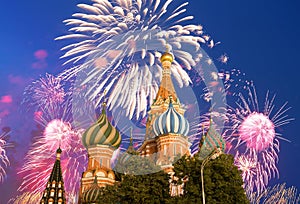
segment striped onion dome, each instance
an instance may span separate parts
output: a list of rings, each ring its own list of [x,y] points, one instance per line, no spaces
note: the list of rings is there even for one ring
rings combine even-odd
[[[117,148],[120,146],[121,140],[121,136],[117,129],[111,125],[111,124],[108,120],[105,109],[105,105],[104,105],[100,116],[96,123],[89,127],[84,133],[82,137],[82,141],[84,146],[87,148],[87,147],[99,144],[100,145],[108,145]]]
[[[188,121],[184,117],[184,116],[178,113],[173,106],[173,105],[170,99],[169,107],[167,110],[156,118],[153,124],[153,129],[156,136],[158,136],[170,133],[179,134],[184,135],[182,136],[187,136],[187,135],[189,131],[189,125]]]
[[[101,194],[101,187],[98,186],[97,181],[97,175],[94,180],[94,182],[89,189],[83,192],[82,197],[82,201],[85,203],[98,203],[99,201],[99,197]]]

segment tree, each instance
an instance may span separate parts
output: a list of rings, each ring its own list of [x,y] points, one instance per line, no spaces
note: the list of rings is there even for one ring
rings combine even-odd
[[[171,204],[169,203],[187,204],[202,203],[202,194],[200,170],[203,160],[201,160],[198,154],[191,156],[182,156],[174,165],[174,176],[178,178],[172,182],[179,185],[186,181],[184,185],[184,195],[181,196],[171,197],[169,193],[169,186],[170,176],[162,170],[150,159],[146,157],[140,157],[135,154],[131,156],[129,154],[122,156],[117,165],[118,168],[123,170],[123,173],[116,172],[116,175],[119,180],[115,186],[109,186],[103,189],[103,192],[99,199],[99,203],[116,204],[116,203],[127,204],[149,204],[162,203]],[[235,204],[245,204],[249,203],[244,190],[242,186],[243,184],[241,173],[234,164],[234,160],[232,155],[222,154],[214,160],[210,160],[205,166],[204,171],[204,186],[206,202],[216,204],[220,203]],[[145,174],[136,175],[137,172],[142,172]],[[137,171],[137,168],[142,169],[142,171]]]
[[[232,155],[222,154],[215,159],[210,161],[205,165],[204,172],[204,183],[205,197],[206,203],[234,203],[232,204],[238,203],[240,204],[249,203],[244,190],[242,186],[243,182],[241,175],[241,173],[238,169],[234,164],[234,159]],[[185,156],[179,159],[174,165],[175,176],[179,178],[178,181],[179,185],[185,177],[187,181],[184,186],[184,194],[183,196],[171,198],[167,203],[202,203],[202,195],[201,180],[200,171],[203,160],[200,160],[198,153],[193,156]]]
[[[141,204],[139,203],[148,204],[158,204],[163,203],[170,197],[169,190],[169,175],[164,172],[160,167],[156,165],[153,159],[147,157],[143,157],[139,156],[136,152],[127,153],[121,156],[117,163],[115,167],[116,172],[115,173],[119,181],[113,186],[109,186],[103,189],[103,192],[99,199],[99,203],[114,204],[118,203],[127,204]]]

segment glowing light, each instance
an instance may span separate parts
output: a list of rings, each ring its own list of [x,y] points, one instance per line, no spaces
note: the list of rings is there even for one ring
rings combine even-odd
[[[240,125],[239,128],[239,133],[241,140],[245,141],[248,148],[251,148],[256,150],[257,151],[262,151],[269,147],[270,145],[273,141],[275,137],[275,127],[271,120],[265,115],[261,113],[258,113],[254,112],[250,114],[249,114]]]
[[[34,195],[43,191],[50,176],[53,165],[48,164],[54,164],[56,155],[56,151],[59,146],[62,150],[61,161],[62,171],[65,185],[65,189],[67,193],[67,199],[75,200],[77,199],[79,190],[81,174],[85,169],[87,162],[87,153],[81,142],[81,135],[83,130],[80,126],[74,127],[73,113],[79,110],[73,110],[71,105],[72,101],[71,94],[72,89],[68,90],[64,81],[57,77],[47,74],[46,78],[42,78],[36,81],[25,90],[25,99],[24,103],[29,105],[30,109],[34,104],[34,118],[41,126],[40,135],[34,135],[33,142],[25,158],[24,164],[18,174],[22,175],[23,180],[17,191],[21,193],[25,193],[24,196]]]
[[[87,153],[81,142],[81,138],[82,130],[77,131],[73,129],[70,124],[59,119],[56,119],[49,122],[42,136],[37,136],[26,156],[22,169],[18,173],[23,176],[23,181],[17,191],[24,192],[30,192],[34,194],[41,192],[44,190],[52,170],[53,166],[48,164],[54,164],[56,151],[59,146],[63,151],[61,157],[61,164],[65,187],[66,192],[70,195],[78,196],[81,174],[85,169],[87,162]]]
[[[233,86],[235,87],[229,86],[231,89],[240,87],[241,92],[234,96],[238,96],[238,102],[236,102],[236,108],[229,106],[227,113],[228,122],[227,127],[223,135],[226,140],[234,146],[230,149],[230,153],[236,155],[236,163],[239,168],[243,169],[243,164],[241,160],[255,161],[256,165],[252,172],[256,172],[243,177],[244,179],[247,194],[249,197],[255,192],[260,193],[265,190],[271,178],[279,176],[279,172],[277,168],[279,147],[279,139],[285,140],[277,130],[277,128],[285,124],[287,124],[294,118],[289,118],[285,114],[289,109],[286,102],[275,112],[274,104],[275,96],[273,96],[270,100],[268,92],[266,95],[263,111],[260,112],[257,94],[252,82],[249,86],[247,81],[243,81],[246,85]],[[240,158],[237,154],[245,155],[245,158]],[[247,92],[247,97],[244,97],[243,90]],[[247,171],[244,172],[246,175]]]
[[[191,85],[191,80],[186,71],[191,69],[200,59],[201,52],[194,52],[199,50],[201,44],[205,44],[210,40],[209,46],[211,47],[220,43],[215,43],[206,35],[204,38],[202,26],[187,23],[194,17],[185,15],[187,2],[180,5],[172,12],[168,6],[173,3],[173,0],[167,1],[162,1],[156,0],[143,2],[136,0],[117,1],[99,1],[95,4],[90,5],[84,4],[77,4],[84,12],[74,14],[72,19],[64,20],[65,24],[71,27],[71,33],[57,38],[57,40],[74,40],[75,42],[61,49],[66,53],[61,57],[69,59],[64,64],[72,63],[72,68],[66,70],[60,75],[65,79],[69,79],[77,76],[80,85],[87,85],[86,97],[98,105],[101,103],[103,97],[102,93],[106,88],[108,100],[107,104],[110,110],[114,108],[121,107],[127,110],[126,114],[131,120],[135,115],[135,118],[145,117],[147,110],[147,105],[152,103],[157,91],[160,80],[162,76],[160,62],[160,57],[167,44],[176,57],[171,68],[172,75],[180,87]],[[178,24],[183,22],[185,25]],[[84,73],[81,77],[80,73]]]

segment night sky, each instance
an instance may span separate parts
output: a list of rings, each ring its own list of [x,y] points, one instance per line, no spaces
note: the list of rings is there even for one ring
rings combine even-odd
[[[258,1],[260,0],[246,1],[231,0],[223,1],[212,1],[190,0],[187,13],[194,16],[193,23],[203,25],[204,31],[211,35],[215,41],[222,42],[215,49],[216,57],[220,54],[227,54],[229,58],[228,64],[216,68],[238,69],[245,73],[249,79],[254,81],[259,97],[263,100],[266,93],[269,89],[271,94],[276,94],[275,105],[279,107],[288,100],[288,106],[292,107],[287,113],[292,118],[296,119],[290,123],[281,127],[279,131],[283,136],[292,142],[281,141],[278,166],[281,178],[272,180],[271,184],[286,182],[288,186],[296,186],[300,191],[300,179],[299,175],[300,167],[300,138],[298,134],[300,109],[299,73],[300,65],[299,55],[300,43],[300,15],[299,10],[300,2],[295,0],[284,1],[274,0]],[[14,169],[21,164],[31,140],[31,132],[35,129],[32,116],[21,114],[24,107],[20,106],[25,86],[47,73],[58,74],[64,69],[62,65],[63,61],[58,58],[63,54],[60,50],[64,43],[53,40],[57,37],[67,33],[67,29],[62,21],[70,17],[74,12],[78,11],[77,4],[90,1],[66,0],[48,0],[38,1],[29,0],[20,2],[8,1],[3,1],[0,7],[1,28],[0,35],[0,128],[11,127],[10,140],[15,143],[15,147],[7,150],[12,162],[5,182],[0,185],[0,203],[7,203],[6,199],[14,195],[19,182]],[[4,186],[9,184],[9,188]],[[3,191],[7,196],[3,196]]]

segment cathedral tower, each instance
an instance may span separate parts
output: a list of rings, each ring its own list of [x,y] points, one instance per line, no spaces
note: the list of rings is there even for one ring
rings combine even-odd
[[[145,140],[139,150],[142,156],[149,156],[155,154],[156,156],[156,163],[168,172],[170,172],[172,168],[172,162],[174,158],[179,155],[189,154],[189,148],[187,136],[189,129],[188,121],[184,117],[184,110],[181,105],[172,82],[171,75],[171,67],[173,60],[173,55],[166,51],[160,58],[163,70],[161,83],[156,97],[148,113],[148,117],[146,125],[146,131]]]
[[[60,158],[62,150],[59,147],[56,152],[56,160],[53,167],[50,177],[47,183],[46,189],[44,190],[42,198],[40,202],[40,204],[66,204],[64,185],[62,174],[61,166],[60,162]]]
[[[120,145],[121,141],[121,136],[117,129],[111,125],[111,124],[108,120],[106,113],[106,103],[103,104],[102,112],[97,122],[87,129],[84,133],[82,137],[82,141],[88,152],[88,165],[86,171],[82,174],[81,185],[79,203],[94,203],[90,200],[85,200],[91,197],[86,195],[91,193],[91,189],[98,189],[95,187],[104,187],[107,185],[113,185],[115,182],[115,175],[111,167],[111,159],[114,152]]]

